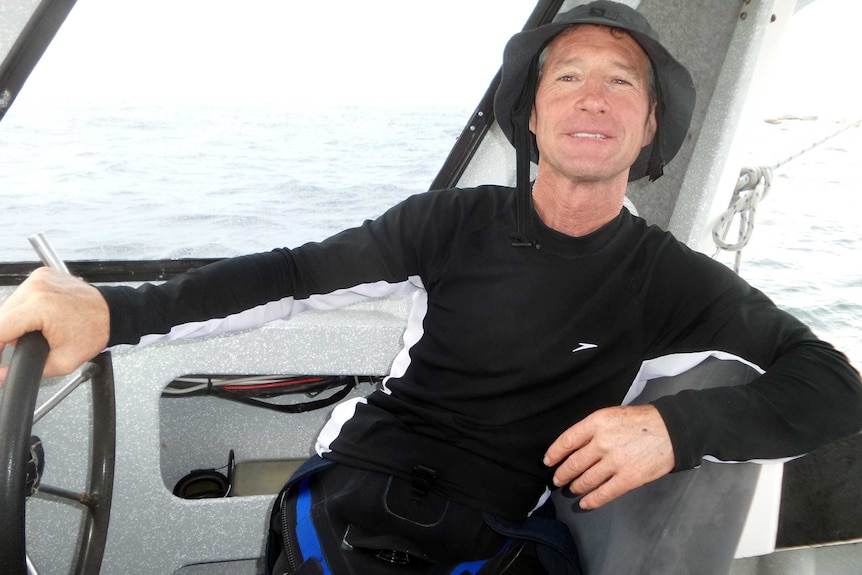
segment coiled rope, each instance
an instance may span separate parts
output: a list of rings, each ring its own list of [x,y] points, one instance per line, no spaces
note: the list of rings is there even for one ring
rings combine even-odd
[[[847,125],[830,135],[773,165],[754,168],[746,167],[742,168],[727,209],[721,214],[712,231],[713,240],[717,247],[713,260],[723,251],[735,252],[733,270],[738,273],[741,266],[742,251],[751,240],[753,234],[757,205],[768,195],[772,183],[773,171],[808,152],[853,127],[858,127],[862,122],[862,118]],[[736,242],[728,242],[726,238],[730,229],[738,218],[738,236]]]

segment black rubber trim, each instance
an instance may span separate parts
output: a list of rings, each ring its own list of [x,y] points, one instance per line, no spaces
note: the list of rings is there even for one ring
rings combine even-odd
[[[222,258],[188,258],[184,259],[150,260],[83,260],[66,262],[71,274],[93,283],[163,281],[179,274],[220,260]],[[13,262],[9,263],[0,263],[0,286],[15,286],[24,281],[31,272],[43,264],[36,262]]]

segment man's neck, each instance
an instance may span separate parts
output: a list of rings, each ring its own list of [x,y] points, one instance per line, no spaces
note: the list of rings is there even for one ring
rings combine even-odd
[[[541,174],[536,180],[533,190],[533,202],[538,215],[544,224],[558,232],[574,237],[585,236],[597,230],[615,218],[621,210],[626,192],[627,178],[619,182],[574,182],[567,180],[558,181],[551,178],[542,179]]]

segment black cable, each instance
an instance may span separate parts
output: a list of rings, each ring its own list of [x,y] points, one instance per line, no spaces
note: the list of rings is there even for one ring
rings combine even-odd
[[[341,390],[325,398],[296,404],[281,404],[271,403],[263,401],[222,389],[218,387],[213,388],[211,395],[251,406],[264,408],[284,413],[301,413],[318,409],[331,405],[339,401],[345,397],[355,388],[356,384],[355,379],[346,379]]]

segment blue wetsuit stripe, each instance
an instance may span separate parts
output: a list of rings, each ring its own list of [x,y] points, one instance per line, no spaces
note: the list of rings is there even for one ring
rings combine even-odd
[[[457,566],[451,571],[451,575],[463,575],[467,574],[472,575],[476,575],[488,561],[486,560],[478,560],[480,561],[475,561],[463,563]]]
[[[308,485],[311,478],[307,477],[300,482],[296,505],[296,531],[297,539],[304,561],[313,558],[320,562],[324,575],[332,575],[324,556],[318,537],[311,518],[311,493]]]

